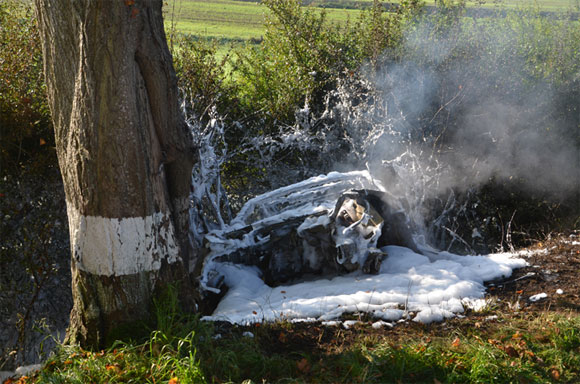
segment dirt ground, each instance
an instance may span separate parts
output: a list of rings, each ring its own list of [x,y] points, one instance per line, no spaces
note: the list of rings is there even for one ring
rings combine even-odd
[[[248,330],[260,334],[261,345],[266,351],[292,353],[306,350],[323,355],[338,353],[354,343],[361,341],[361,333],[370,338],[387,338],[390,343],[398,344],[410,339],[428,339],[435,337],[448,335],[453,332],[468,332],[473,326],[483,331],[487,328],[495,328],[508,317],[515,319],[529,319],[547,311],[576,315],[580,315],[580,231],[571,234],[554,236],[523,251],[532,251],[521,257],[528,261],[528,266],[515,270],[512,276],[503,280],[486,283],[488,306],[485,310],[479,311],[466,310],[464,316],[453,318],[441,323],[422,324],[411,321],[400,322],[393,327],[376,329],[371,326],[373,319],[363,315],[350,315],[348,319],[359,319],[359,323],[347,329],[342,326],[325,326],[315,323],[297,323],[290,326],[261,324],[245,327],[232,326],[226,323],[216,324],[216,333],[240,333]],[[547,297],[534,301],[530,300],[530,296],[545,293]]]
[[[514,302],[519,301],[523,310],[532,311],[580,311],[580,232],[578,231],[567,236],[561,235],[552,237],[529,248],[533,253],[530,257],[525,257],[529,264],[527,267],[515,270],[512,276],[504,281],[487,284],[489,295],[498,297],[503,301]],[[534,302],[529,300],[529,296],[546,293],[548,297]]]

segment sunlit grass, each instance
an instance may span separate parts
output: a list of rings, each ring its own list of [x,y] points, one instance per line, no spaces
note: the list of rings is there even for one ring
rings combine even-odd
[[[255,383],[268,382],[350,382],[354,383],[419,382],[461,383],[498,382],[575,382],[580,380],[580,316],[576,314],[565,315],[546,312],[542,314],[522,314],[500,315],[498,319],[479,327],[456,327],[445,334],[429,331],[429,327],[409,328],[405,338],[391,336],[388,330],[381,334],[367,334],[363,328],[351,339],[337,339],[336,346],[322,345],[319,350],[308,348],[297,350],[294,344],[287,351],[282,347],[273,352],[270,346],[272,340],[282,341],[285,334],[301,331],[290,323],[271,324],[252,328],[253,336],[248,336],[243,328],[232,328],[223,336],[213,329],[212,324],[191,320],[184,322],[194,329],[182,337],[155,330],[147,341],[140,343],[118,342],[108,349],[100,352],[85,351],[77,347],[62,346],[46,364],[42,372],[23,381],[30,383],[105,383],[109,382],[168,383],[237,382],[248,380]],[[170,322],[175,330],[175,321]],[[335,336],[341,338],[339,331]]]
[[[170,29],[174,26],[177,31],[206,38],[224,39],[243,39],[260,38],[264,31],[264,17],[268,9],[259,2],[224,0],[205,1],[201,0],[174,0],[167,3],[164,8],[166,28]],[[360,10],[346,9],[326,9],[329,21],[340,23],[344,22],[349,18],[357,18],[360,14]]]
[[[264,30],[264,18],[267,8],[259,2],[236,0],[169,0],[164,7],[166,26],[169,29],[173,27],[179,32],[206,38],[225,39],[238,39],[245,40],[262,37]],[[489,9],[500,9],[532,8],[544,11],[580,11],[580,0],[503,0],[499,1],[467,1],[467,7],[481,7]],[[330,22],[344,23],[348,19],[355,19],[360,15],[361,10],[372,5],[372,0],[361,0],[335,1],[324,0],[312,2],[312,7],[318,10],[324,8]],[[435,0],[426,0],[425,5],[435,5]]]

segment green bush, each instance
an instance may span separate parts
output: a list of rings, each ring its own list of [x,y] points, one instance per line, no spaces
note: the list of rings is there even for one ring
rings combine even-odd
[[[366,59],[376,60],[385,49],[395,47],[401,40],[404,23],[413,17],[421,7],[419,2],[415,0],[402,2],[397,11],[393,13],[386,12],[378,1],[356,21],[350,20],[342,25],[329,22],[324,11],[319,12],[307,7],[303,7],[298,0],[265,0],[265,4],[270,12],[266,20],[266,30],[261,44],[239,52],[234,64],[234,80],[239,86],[239,95],[249,111],[263,111],[272,119],[292,123],[296,109],[308,104],[313,108],[320,108],[325,94],[336,87],[337,79],[347,73],[357,70]]]
[[[184,95],[191,102],[189,106],[193,108],[194,114],[199,117],[204,116],[211,107],[217,106],[222,115],[228,114],[234,107],[235,102],[229,97],[234,93],[231,82],[227,83],[227,62],[229,55],[218,58],[218,43],[214,41],[209,41],[186,35],[179,34],[175,38],[171,45],[174,65],[178,79],[178,84]]]
[[[39,36],[34,14],[30,6],[22,2],[9,0],[0,3],[0,172],[18,165],[23,160],[29,158],[40,150],[42,146],[48,146],[54,142],[48,107],[46,101],[41,48]]]

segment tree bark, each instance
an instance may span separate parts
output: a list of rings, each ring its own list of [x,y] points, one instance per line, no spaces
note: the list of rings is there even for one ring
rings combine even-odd
[[[55,129],[57,152],[64,183],[70,229],[74,304],[67,339],[85,346],[101,348],[115,327],[145,319],[149,316],[151,301],[157,289],[167,283],[180,281],[183,288],[189,288],[189,264],[195,264],[195,253],[189,240],[188,200],[194,155],[192,140],[179,106],[177,83],[165,36],[162,15],[162,0],[35,0],[42,40],[48,98]]]

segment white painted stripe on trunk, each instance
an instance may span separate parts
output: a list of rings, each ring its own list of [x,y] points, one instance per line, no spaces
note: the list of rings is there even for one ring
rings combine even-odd
[[[79,211],[67,202],[70,238],[74,259],[78,268],[92,274],[108,276],[117,276],[135,274],[139,272],[159,270],[164,259],[169,263],[173,263],[179,260],[179,251],[172,222],[168,214],[160,212],[146,217],[110,218],[81,215]]]

